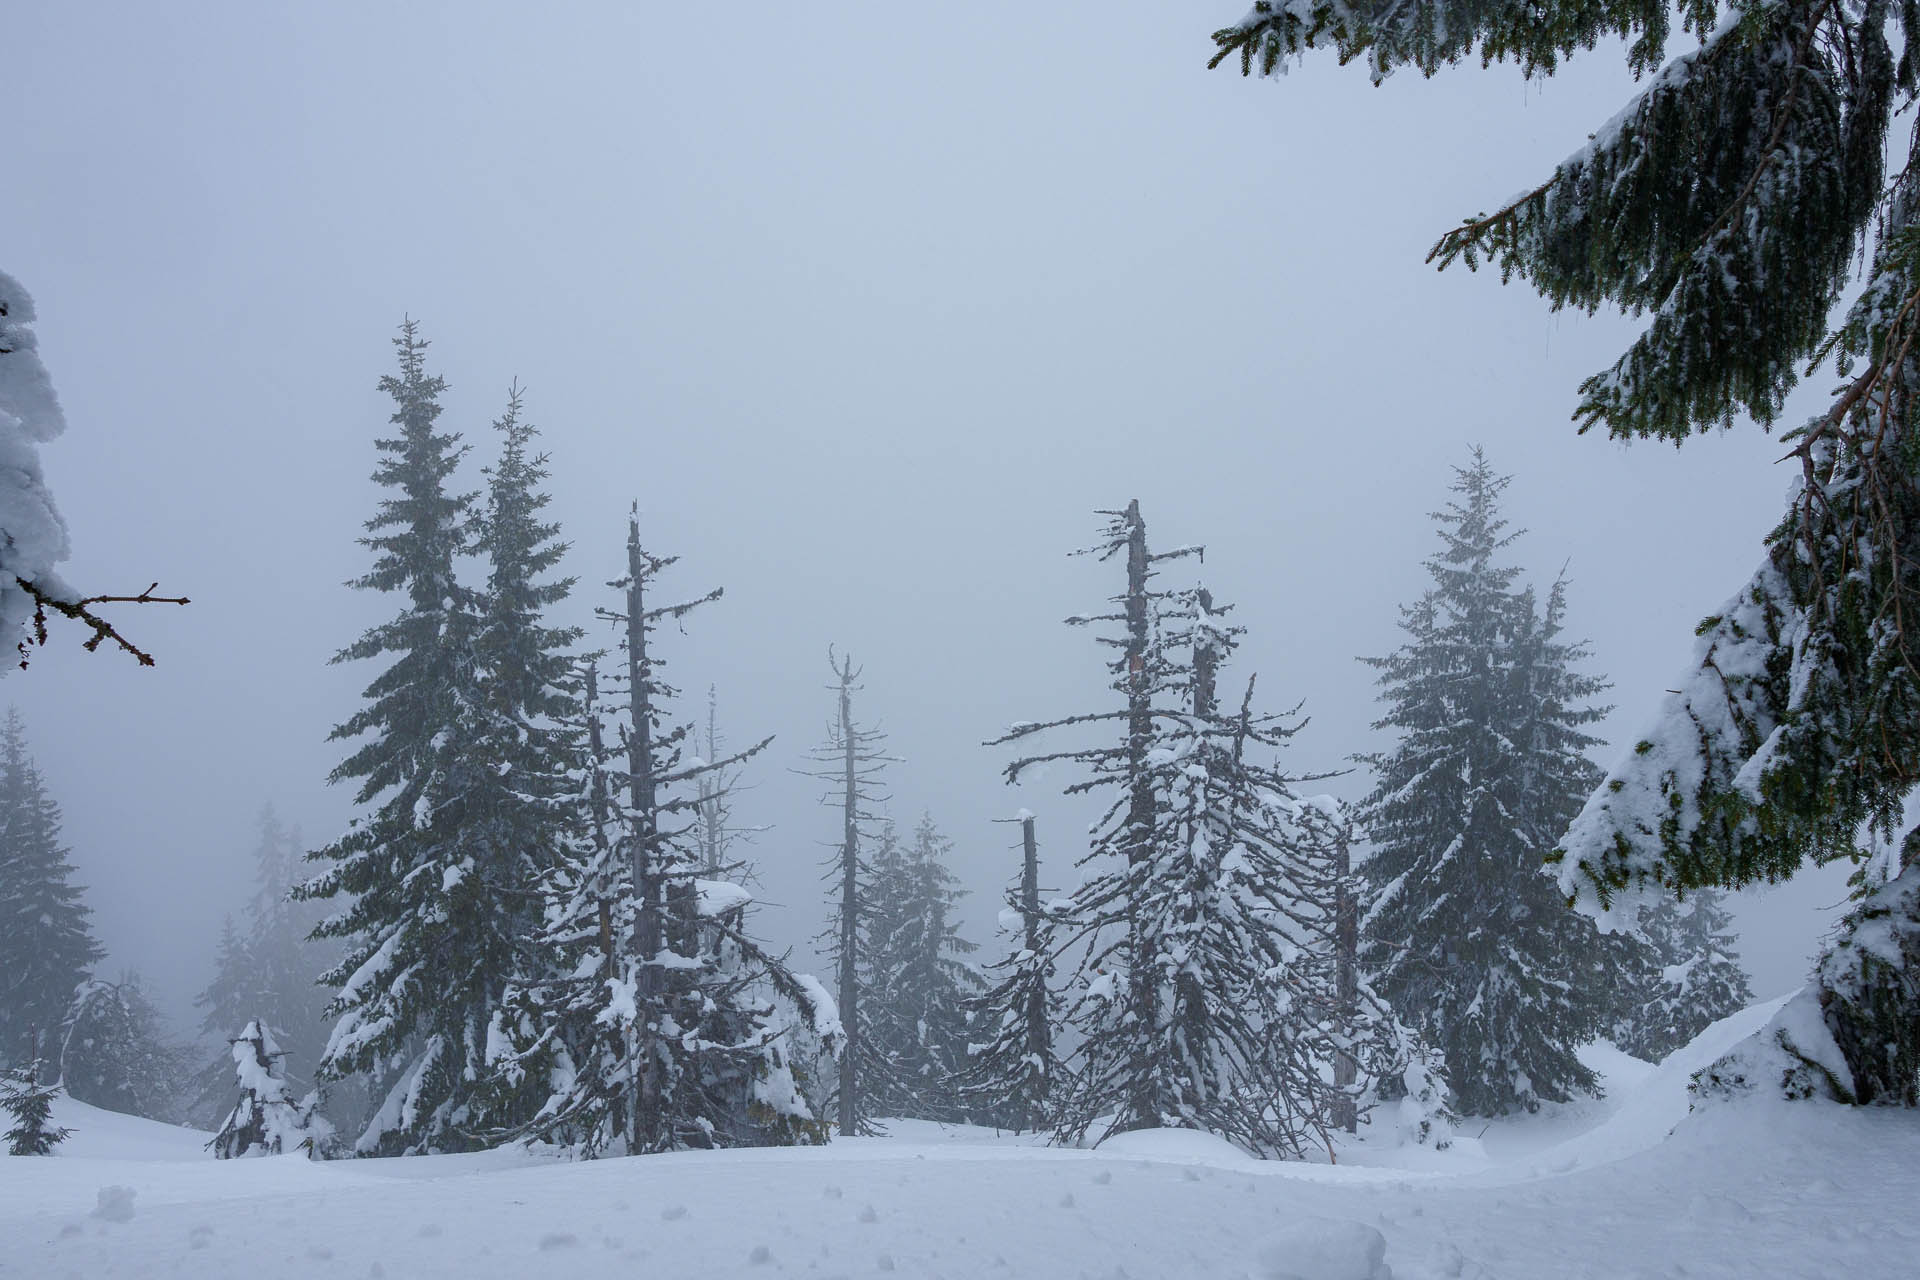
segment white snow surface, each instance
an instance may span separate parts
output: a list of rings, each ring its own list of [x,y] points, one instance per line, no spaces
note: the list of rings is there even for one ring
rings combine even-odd
[[[1162,1131],[1122,1135],[1093,1150],[1060,1150],[984,1130],[891,1120],[888,1135],[816,1148],[693,1153],[576,1163],[515,1149],[468,1155],[311,1163],[300,1155],[217,1162],[202,1149],[207,1135],[59,1101],[54,1118],[76,1132],[53,1158],[0,1157],[0,1276],[389,1277],[661,1277],[1031,1277],[1049,1280],[1348,1280],[1717,1278],[1911,1277],[1920,1225],[1900,1208],[1920,1196],[1920,1115],[1749,1097],[1688,1112],[1687,1079],[1773,1018],[1779,1001],[1728,1018],[1657,1068],[1596,1045],[1582,1056],[1607,1077],[1609,1097],[1494,1122],[1468,1121],[1448,1152],[1353,1143],[1335,1149],[1339,1164],[1260,1162],[1206,1135]]]

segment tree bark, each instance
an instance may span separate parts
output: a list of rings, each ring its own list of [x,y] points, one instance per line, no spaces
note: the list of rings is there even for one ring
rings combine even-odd
[[[857,744],[851,713],[852,662],[850,656],[840,670],[839,723],[843,747],[843,843],[841,853],[842,889],[840,929],[839,984],[840,1011],[845,1037],[840,1064],[839,1087],[839,1126],[842,1137],[858,1134],[862,1119],[858,1104],[858,1080],[857,1059],[860,1048],[858,1013],[857,926],[858,894],[858,833]]]
[[[1354,1025],[1357,996],[1357,907],[1350,882],[1352,823],[1341,820],[1336,837],[1335,860],[1336,881],[1335,904],[1336,989],[1339,1006],[1339,1025],[1350,1028]],[[1343,1047],[1335,1056],[1334,1081],[1337,1091],[1335,1124],[1351,1134],[1357,1130],[1357,1106],[1351,1090],[1357,1078],[1357,1063],[1350,1049]]]
[[[647,673],[644,580],[648,565],[639,540],[638,520],[634,516],[629,525],[626,646],[629,681],[629,790],[635,831],[631,860],[631,889],[639,905],[632,936],[640,1010],[652,1010],[661,987],[661,972],[657,964],[662,938],[662,882],[654,865],[657,836],[657,791],[652,771],[650,691]],[[662,1087],[659,1058],[653,1047],[656,1027],[644,1025],[636,1029],[639,1036],[629,1151],[648,1150],[655,1142]]]
[[[1022,818],[1023,866],[1021,889],[1021,907],[1025,929],[1025,945],[1030,956],[1037,956],[1041,949],[1039,897],[1035,819],[1029,815]],[[1043,986],[1029,985],[1025,1014],[1027,1050],[1030,1071],[1034,1063],[1047,1063],[1051,1057],[1051,1037],[1046,1005],[1046,992]],[[1038,1101],[1027,1091],[1022,1094],[1017,1118],[1018,1132],[1036,1128],[1038,1119],[1031,1111]]]
[[[1127,1111],[1116,1128],[1124,1130],[1158,1126],[1162,1116],[1155,1068],[1149,1047],[1160,1015],[1154,941],[1146,936],[1136,908],[1138,877],[1150,859],[1155,812],[1154,786],[1146,764],[1151,736],[1151,675],[1147,668],[1150,631],[1150,612],[1147,585],[1149,562],[1145,525],[1137,499],[1130,501],[1122,518],[1128,530],[1127,591],[1125,598],[1128,717],[1127,763],[1130,795],[1126,854],[1131,878],[1127,898],[1129,982],[1132,1008],[1143,1024],[1131,1039]]]

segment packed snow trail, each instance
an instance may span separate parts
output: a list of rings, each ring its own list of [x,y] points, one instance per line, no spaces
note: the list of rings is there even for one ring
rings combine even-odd
[[[980,1131],[895,1121],[891,1136],[817,1148],[694,1153],[573,1164],[511,1150],[464,1156],[312,1163],[297,1155],[217,1162],[200,1150],[207,1136],[65,1103],[56,1118],[77,1131],[56,1158],[0,1158],[0,1277],[69,1277],[491,1278],[565,1274],[570,1280],[796,1276],[1180,1280],[1394,1280],[1685,1277],[1910,1279],[1920,1248],[1920,1228],[1902,1208],[1920,1198],[1920,1115],[1755,1100],[1685,1115],[1687,1056],[1711,1055],[1768,1016],[1764,1006],[1727,1020],[1659,1069],[1590,1051],[1589,1062],[1612,1066],[1616,1097],[1502,1124],[1415,1169],[1380,1167],[1399,1154],[1350,1150],[1340,1166],[1255,1161],[1204,1135],[1160,1131],[1125,1136],[1096,1151],[1061,1151]],[[1606,1113],[1584,1134],[1566,1128]]]

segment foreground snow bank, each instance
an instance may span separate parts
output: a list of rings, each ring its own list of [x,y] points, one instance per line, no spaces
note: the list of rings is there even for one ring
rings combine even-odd
[[[1427,1171],[1252,1160],[1199,1134],[1144,1132],[1085,1151],[1052,1149],[978,1130],[896,1121],[889,1136],[820,1148],[702,1153],[571,1163],[506,1151],[467,1156],[312,1163],[298,1157],[216,1162],[199,1149],[206,1136],[70,1105],[57,1118],[78,1131],[62,1158],[0,1158],[0,1278],[166,1276],[292,1280],[489,1280],[552,1275],[574,1280],[808,1277],[1084,1280],[1615,1280],[1634,1277],[1908,1280],[1920,1248],[1920,1222],[1900,1208],[1920,1198],[1920,1115],[1817,1103],[1714,1106],[1686,1114],[1686,1081],[1696,1058],[1710,1062],[1778,1012],[1769,1005],[1748,1012],[1658,1067],[1600,1055],[1615,1074],[1606,1103],[1527,1120],[1555,1134],[1552,1142],[1488,1143],[1485,1158]]]

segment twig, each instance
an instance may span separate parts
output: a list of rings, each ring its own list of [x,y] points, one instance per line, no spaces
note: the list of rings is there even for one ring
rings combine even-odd
[[[49,610],[92,627],[93,633],[82,645],[87,651],[96,651],[103,641],[110,640],[135,658],[139,665],[150,667],[155,665],[154,658],[127,639],[107,620],[92,611],[92,606],[107,604],[135,604],[164,603],[184,606],[191,602],[187,597],[163,597],[154,594],[159,584],[155,582],[137,596],[115,595],[92,596],[70,601],[56,597],[34,583],[16,576],[14,580],[36,604],[29,637],[18,645],[21,656],[19,666],[24,669],[28,664],[28,648],[29,644],[43,646],[48,642],[47,614]]]

